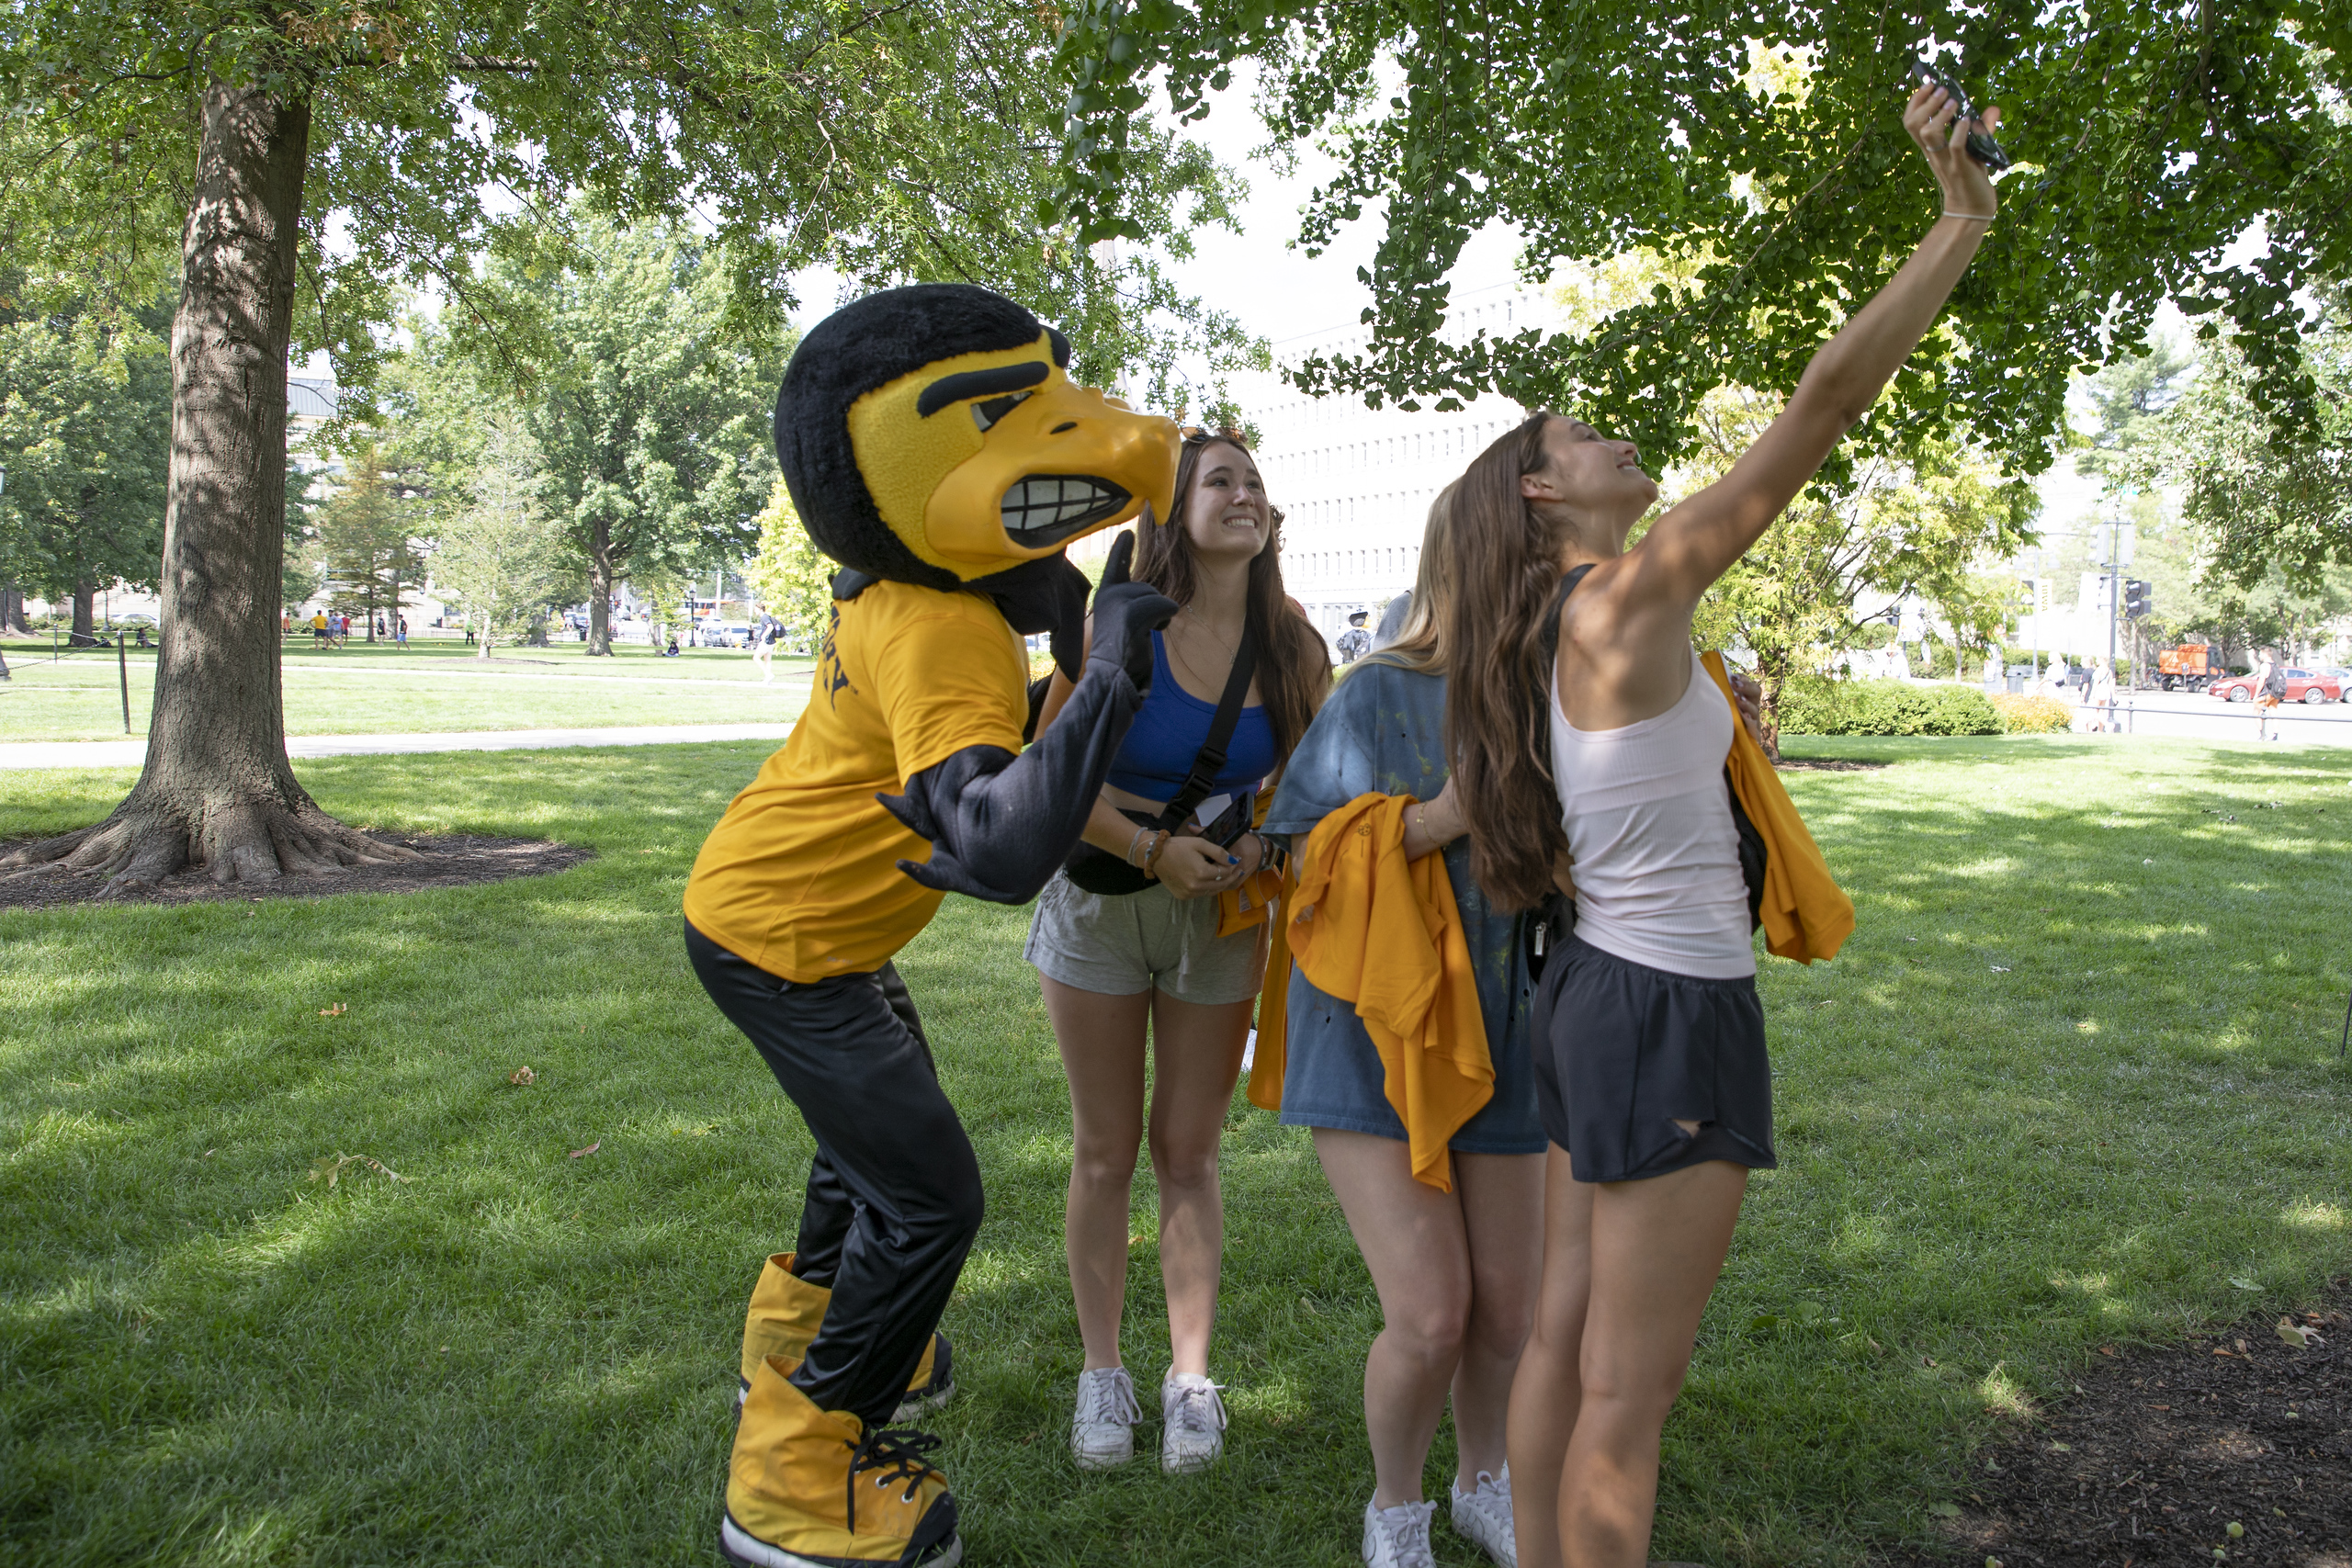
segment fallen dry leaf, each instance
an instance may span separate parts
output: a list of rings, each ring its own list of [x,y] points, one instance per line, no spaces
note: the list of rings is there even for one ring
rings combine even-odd
[[[332,1017],[340,1016],[347,1012],[346,1005],[338,1002],[330,1008],[319,1010],[319,1015],[324,1017]]]
[[[2283,1341],[2301,1348],[2325,1341],[2316,1328],[2296,1324],[2290,1318],[2282,1317],[2277,1326],[2278,1337]]]
[[[510,1076],[508,1080],[510,1084],[517,1086],[527,1086],[536,1082],[536,1074],[527,1064],[516,1068]]]
[[[574,1150],[570,1152],[568,1158],[578,1159],[595,1153],[601,1146],[601,1139],[583,1148]]]
[[[403,1177],[371,1156],[344,1155],[339,1151],[334,1156],[316,1160],[306,1178],[308,1181],[324,1180],[331,1190],[338,1184],[341,1174],[348,1166],[360,1165],[384,1175],[396,1183],[407,1183],[411,1179]]]

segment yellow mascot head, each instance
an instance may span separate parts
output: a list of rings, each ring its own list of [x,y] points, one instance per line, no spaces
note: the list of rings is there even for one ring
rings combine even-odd
[[[1067,377],[1068,341],[1009,299],[970,285],[921,285],[876,292],[842,308],[807,333],[787,367],[774,413],[776,454],[796,509],[817,545],[834,559],[876,578],[953,591],[1057,555],[1069,540],[1135,518],[1148,503],[1164,520],[1170,512],[1179,436],[1170,420],[1139,414]]]

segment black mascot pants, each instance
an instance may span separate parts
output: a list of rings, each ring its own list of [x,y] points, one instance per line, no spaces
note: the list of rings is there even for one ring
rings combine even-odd
[[[819,1409],[854,1413],[871,1429],[889,1421],[947,1303],[982,1218],[983,1201],[975,1152],[939,1083],[920,1018],[893,966],[804,983],[782,980],[718,946],[687,923],[684,939],[694,969],[718,1009],[751,1040],[818,1141],[796,1248],[795,1273],[832,1293],[822,1325],[793,1382]]]

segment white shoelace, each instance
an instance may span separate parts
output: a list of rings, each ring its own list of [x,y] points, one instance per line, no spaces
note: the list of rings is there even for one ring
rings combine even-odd
[[[1371,1509],[1370,1521],[1382,1537],[1390,1561],[1405,1566],[1434,1562],[1430,1542],[1430,1523],[1436,1507],[1433,1502],[1400,1504],[1388,1509]]]
[[[1483,1528],[1495,1532],[1498,1539],[1493,1542],[1479,1542],[1505,1561],[1515,1562],[1515,1540],[1508,1465],[1499,1476],[1483,1471],[1477,1473],[1473,1491],[1464,1493],[1454,1487],[1453,1499],[1456,1526],[1460,1526],[1465,1514]]]
[[[1163,1390],[1163,1420],[1168,1426],[1190,1432],[1207,1433],[1220,1432],[1227,1426],[1220,1397],[1221,1386],[1204,1380],[1167,1385]]]
[[[1080,1378],[1080,1401],[1075,1420],[1081,1425],[1118,1424],[1133,1426],[1140,1417],[1140,1410],[1131,1380],[1123,1368],[1109,1368],[1085,1373]]]

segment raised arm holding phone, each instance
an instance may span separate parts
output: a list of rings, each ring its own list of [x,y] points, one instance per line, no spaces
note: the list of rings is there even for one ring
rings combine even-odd
[[[1467,822],[1478,882],[1503,908],[1532,907],[1550,886],[1562,850],[1572,855],[1578,927],[1546,966],[1533,1021],[1538,1101],[1548,1138],[1544,1270],[1532,1334],[1518,1368],[1508,1427],[1519,1564],[1525,1568],[1642,1568],[1648,1557],[1663,1424],[1686,1375],[1698,1324],[1727,1250],[1750,1170],[1775,1165],[1763,1019],[1755,988],[1752,914],[1723,768],[1736,721],[1691,648],[1693,611],[1703,593],[1761,537],[1873,402],[1935,321],[1998,210],[1984,158],[2000,111],[1963,118],[1957,93],[1931,79],[1910,93],[1903,121],[1941,190],[1940,213],[1895,276],[1817,351],[1780,416],[1720,480],[1670,509],[1629,549],[1626,537],[1658,495],[1634,446],[1575,419],[1539,413],[1492,445],[1458,480],[1452,646],[1464,651],[1450,682],[1450,807]]]

